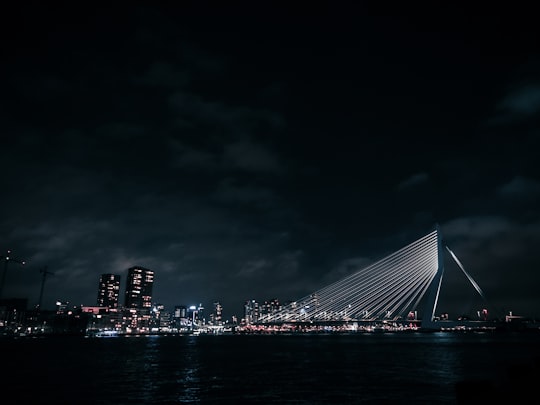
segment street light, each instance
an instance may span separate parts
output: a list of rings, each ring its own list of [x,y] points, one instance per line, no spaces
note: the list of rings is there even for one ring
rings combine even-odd
[[[12,251],[8,250],[6,255],[2,257],[4,260],[4,267],[1,280],[0,283],[0,298],[2,298],[2,293],[5,281],[6,274],[7,272],[8,264],[10,261],[18,263],[22,265],[25,265],[25,261],[22,261],[11,256],[11,252]]]

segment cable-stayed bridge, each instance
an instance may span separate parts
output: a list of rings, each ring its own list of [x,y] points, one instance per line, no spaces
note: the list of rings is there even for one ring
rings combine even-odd
[[[417,308],[422,302],[423,308],[422,328],[429,328],[433,325],[444,273],[444,250],[448,252],[481,297],[485,299],[483,292],[478,285],[466,271],[453,252],[446,245],[443,251],[441,234],[437,225],[435,230],[382,259],[306,296],[283,307],[278,311],[263,315],[258,320],[258,324],[270,324],[294,322],[341,322],[356,321],[371,322],[416,319]]]

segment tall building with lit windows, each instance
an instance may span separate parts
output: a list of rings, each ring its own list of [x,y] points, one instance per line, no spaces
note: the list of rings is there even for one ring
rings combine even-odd
[[[221,325],[222,323],[222,309],[223,311],[222,305],[218,302],[214,302],[213,305],[213,311],[210,315],[210,320],[212,324],[217,325]]]
[[[275,298],[268,301],[265,301],[263,305],[261,305],[260,311],[262,316],[263,315],[267,315],[272,314],[280,310],[281,310],[282,306],[280,304],[278,299],[276,298]]]
[[[152,305],[152,293],[154,277],[154,271],[138,266],[136,267],[132,267],[128,269],[126,289],[125,292],[125,307],[129,309],[150,309]]]
[[[259,304],[257,301],[253,300],[249,300],[245,302],[244,309],[244,318],[246,323],[249,324],[256,323],[258,320],[260,314],[259,311]]]
[[[118,308],[119,301],[120,283],[120,275],[107,273],[100,276],[98,290],[97,305],[101,307],[114,308]]]

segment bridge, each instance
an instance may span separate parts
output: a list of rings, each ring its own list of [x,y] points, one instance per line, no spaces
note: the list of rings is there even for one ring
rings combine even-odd
[[[399,322],[408,321],[420,323],[416,316],[418,306],[422,304],[423,312],[421,328],[441,328],[435,315],[444,273],[444,252],[448,253],[480,296],[485,300],[483,292],[448,246],[444,246],[438,224],[433,231],[393,253],[364,268],[358,270],[342,279],[322,288],[283,307],[278,311],[260,316],[257,324],[309,323],[356,322]]]

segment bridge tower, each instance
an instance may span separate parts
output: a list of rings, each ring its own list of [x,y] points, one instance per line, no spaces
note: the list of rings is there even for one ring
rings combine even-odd
[[[441,286],[444,273],[444,257],[442,243],[442,238],[439,226],[437,223],[435,229],[437,233],[437,249],[438,269],[428,289],[428,297],[425,304],[421,325],[422,329],[432,329],[436,328],[434,324],[435,313],[439,296]]]

